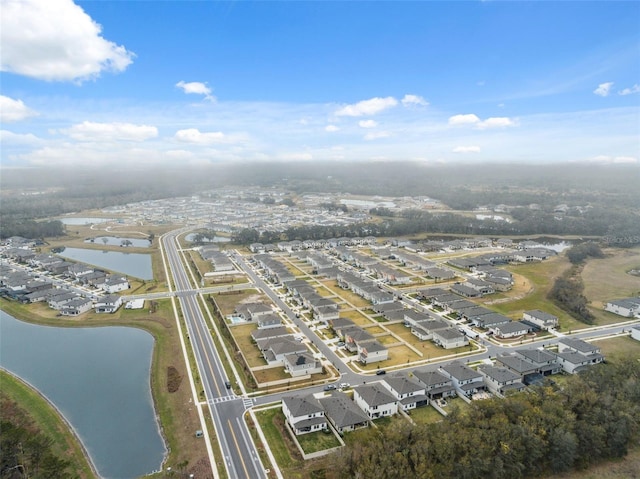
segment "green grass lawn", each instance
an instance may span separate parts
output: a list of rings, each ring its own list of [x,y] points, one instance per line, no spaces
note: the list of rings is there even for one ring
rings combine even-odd
[[[425,424],[437,422],[442,420],[443,416],[434,408],[430,406],[423,406],[418,408],[407,411],[412,420],[416,422],[416,424]]]
[[[298,442],[305,454],[308,454],[341,446],[340,442],[333,432],[328,432],[320,431],[297,436]]]

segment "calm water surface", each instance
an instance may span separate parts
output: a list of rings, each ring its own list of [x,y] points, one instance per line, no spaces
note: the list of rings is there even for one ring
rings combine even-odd
[[[131,479],[160,469],[166,451],[155,414],[150,387],[150,373],[153,339],[147,332],[133,328],[119,327],[87,328],[60,328],[34,325],[20,321],[0,310],[0,365],[34,386],[58,408],[78,434],[102,477],[112,479]]]
[[[129,253],[116,251],[104,251],[91,249],[75,248],[67,248],[59,255],[61,256],[81,262],[115,271],[141,279],[145,280],[149,280],[153,279],[152,263],[150,254]]]

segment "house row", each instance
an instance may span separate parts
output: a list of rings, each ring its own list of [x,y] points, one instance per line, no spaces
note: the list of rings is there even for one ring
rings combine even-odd
[[[263,268],[267,277],[276,284],[280,284],[285,282],[294,280],[295,276],[285,265],[268,254],[258,254],[253,257],[260,267]]]
[[[228,256],[220,251],[216,245],[205,245],[198,248],[202,258],[212,263],[215,272],[223,272],[236,270],[234,264]]]
[[[369,333],[364,329],[356,325],[351,321],[345,318],[337,318],[329,322],[329,326],[334,332],[345,344],[345,349],[350,352],[356,354],[358,361],[364,364],[370,364],[376,362],[380,362],[388,359],[388,349],[376,340],[374,336]]]
[[[338,284],[341,288],[350,290],[356,294],[371,302],[374,305],[394,302],[395,298],[393,294],[380,288],[371,280],[361,278],[351,273],[340,271],[336,277]]]

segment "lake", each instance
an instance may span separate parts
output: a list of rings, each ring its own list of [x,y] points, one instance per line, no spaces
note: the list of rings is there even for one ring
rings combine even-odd
[[[213,240],[204,239],[203,242],[209,242],[218,243],[229,242],[232,240],[228,237],[214,236]],[[193,242],[197,234],[198,233],[190,233],[185,236],[185,240],[189,242]]]
[[[64,218],[58,218],[62,223],[66,225],[86,225],[103,223],[112,221],[116,221],[112,218],[108,218],[86,217],[66,217]]]
[[[35,325],[19,321],[0,310],[0,365],[34,386],[56,406],[75,430],[83,443],[100,475],[108,479],[130,479],[159,470],[167,451],[159,430],[150,390],[150,370],[154,340],[150,334],[139,329],[122,327],[84,328],[60,328]]]
[[[138,247],[147,248],[152,244],[148,239],[136,238],[117,237],[111,236],[100,236],[94,238],[88,239],[83,242],[101,245],[118,246],[122,246],[122,241],[128,241],[132,243],[128,246],[134,247]]]
[[[105,251],[92,249],[72,248],[66,248],[59,255],[73,260],[114,271],[130,276],[145,280],[149,280],[153,279],[153,275],[151,255],[147,254],[133,253],[128,253],[116,251]]]

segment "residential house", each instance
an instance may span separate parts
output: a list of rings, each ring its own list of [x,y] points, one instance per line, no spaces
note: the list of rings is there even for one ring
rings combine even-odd
[[[327,429],[327,420],[324,409],[320,403],[311,393],[307,395],[293,396],[285,396],[282,400],[282,410],[287,423],[296,435],[300,435]]]
[[[388,359],[388,349],[376,340],[371,341],[360,341],[357,345],[357,352],[360,362],[364,364],[369,364],[386,360]]]
[[[318,399],[325,412],[325,415],[334,428],[341,434],[361,428],[369,426],[369,419],[368,415],[343,393],[339,392],[335,392],[329,396]]]
[[[454,386],[458,394],[470,397],[474,394],[486,388],[483,381],[483,375],[472,369],[457,361],[454,361],[450,363],[439,367],[438,371],[445,376],[452,380]]]
[[[523,313],[523,321],[530,323],[543,330],[548,330],[554,328],[558,326],[558,317],[540,310],[530,310]]]
[[[541,368],[529,360],[525,358],[525,356],[514,354],[504,354],[496,356],[496,365],[498,366],[505,367],[522,377],[524,383],[527,384],[539,380]]]
[[[77,297],[64,304],[59,311],[61,315],[68,316],[77,316],[86,312],[92,309],[93,303],[90,299],[81,297]]]
[[[466,285],[466,284],[457,283],[451,286],[451,291],[459,295],[463,296],[467,298],[477,298],[482,296],[483,294],[479,291]]]
[[[308,351],[300,353],[294,353],[285,355],[283,359],[284,368],[292,377],[296,377],[314,374],[322,373],[323,369],[322,363],[314,358],[312,354]]]
[[[104,290],[108,294],[116,293],[130,288],[130,285],[127,279],[119,276],[111,275],[106,278],[105,282],[100,285],[100,288]]]
[[[640,317],[640,297],[633,297],[629,298],[618,299],[612,300],[605,303],[605,310],[621,316],[628,317]]]
[[[497,313],[488,314],[476,317],[474,317],[469,321],[474,325],[484,329],[488,329],[502,324],[505,324],[511,321],[511,319],[501,314]]]
[[[283,326],[278,326],[278,327],[262,329],[256,329],[251,332],[251,336],[254,341],[262,340],[264,339],[282,337],[287,336],[291,336],[291,331]]]
[[[442,329],[434,330],[432,334],[433,343],[446,349],[450,349],[464,346],[469,344],[469,340],[466,335],[454,328]]]
[[[509,393],[520,391],[525,388],[520,375],[506,368],[487,365],[486,364],[478,367],[478,372],[484,376],[484,380],[488,387],[489,391],[497,395],[503,396]]]
[[[558,362],[566,372],[573,374],[579,372],[589,366],[603,362],[604,358],[600,351],[600,348],[580,339],[567,338],[565,337],[558,342],[558,352],[557,354]]]
[[[284,357],[289,354],[296,354],[303,353],[308,351],[307,347],[301,342],[294,340],[287,336],[281,337],[269,338],[256,341],[257,345],[268,364],[273,366],[283,364]]]
[[[275,328],[280,327],[282,323],[282,319],[278,315],[271,313],[258,316],[256,322],[257,320],[258,329],[264,329]]]
[[[358,386],[353,389],[353,396],[355,404],[367,414],[369,418],[376,419],[382,417],[391,416],[398,413],[398,403],[396,398],[383,386],[379,383],[375,383]]]
[[[400,373],[392,375],[387,375],[381,383],[395,398],[402,410],[406,411],[429,403],[429,399],[426,394],[426,390],[424,385],[420,383],[417,379],[410,378],[405,374]]]
[[[431,401],[442,398],[452,397],[456,395],[456,390],[454,385],[452,379],[444,375],[437,371],[429,371],[417,370],[412,374],[419,382],[425,386],[425,393]]]
[[[504,339],[517,337],[525,335],[530,332],[531,328],[528,324],[520,321],[513,321],[506,323],[492,326],[490,329],[495,336]]]
[[[109,294],[111,295],[106,295],[98,299],[94,305],[96,313],[115,313],[119,308],[122,304],[122,297],[114,294]]]
[[[535,365],[539,374],[545,376],[558,373],[562,371],[562,367],[558,363],[556,355],[542,348],[538,349],[518,349],[514,351],[516,355],[521,357],[526,360]]]
[[[631,328],[631,337],[636,340],[640,341],[640,325],[636,325]]]

